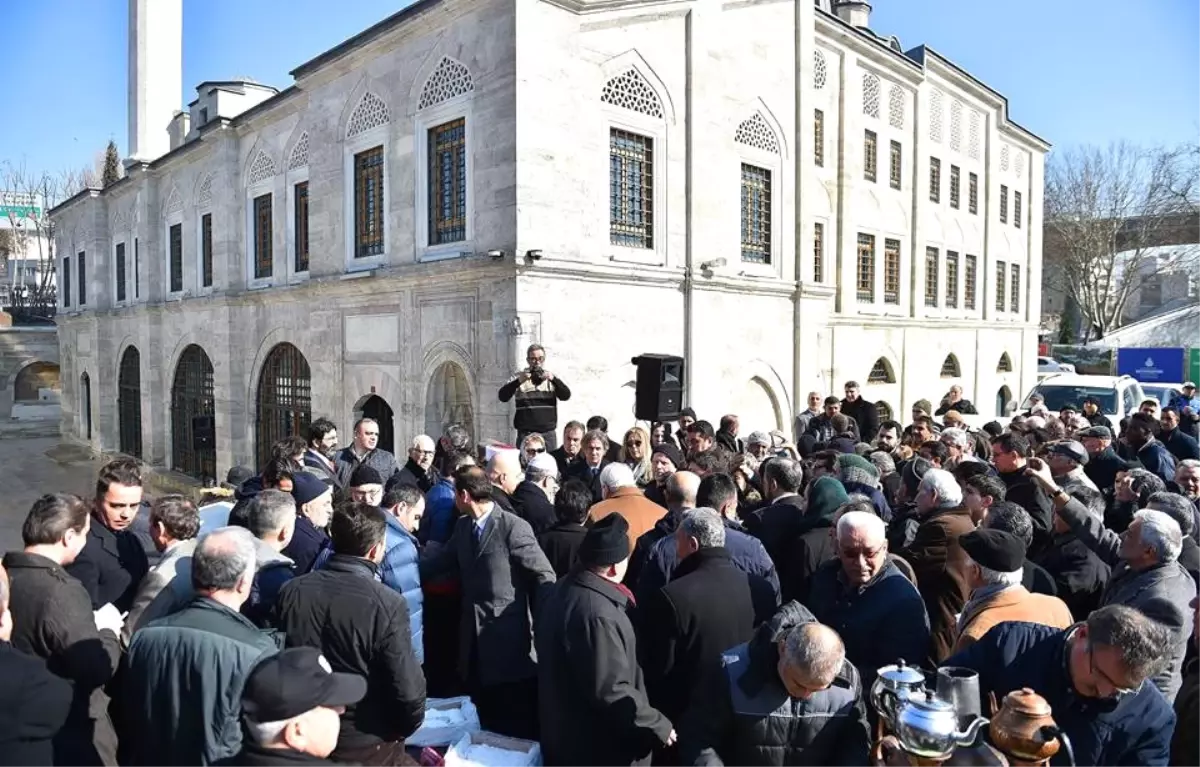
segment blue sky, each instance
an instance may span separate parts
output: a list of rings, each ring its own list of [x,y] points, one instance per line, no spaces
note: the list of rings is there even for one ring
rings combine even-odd
[[[1124,139],[1146,144],[1196,141],[1200,130],[1200,9],[1194,0],[1002,0],[875,0],[871,26],[881,34],[898,36],[906,50],[924,42],[1009,97],[1012,119],[1059,146]],[[0,162],[25,163],[29,169],[54,171],[89,164],[111,137],[124,152],[126,140],[126,0],[39,0],[4,3],[4,26],[11,31],[0,50],[0,66],[10,86],[0,105]],[[287,71],[404,6],[406,0],[186,0],[184,7],[184,102],[194,99],[194,86],[203,80],[248,77],[283,88],[291,83]]]

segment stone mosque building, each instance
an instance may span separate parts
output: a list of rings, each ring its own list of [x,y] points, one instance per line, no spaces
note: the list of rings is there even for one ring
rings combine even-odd
[[[927,46],[909,49],[871,30],[867,2],[793,0],[421,0],[295,69],[285,90],[245,81],[205,81],[181,112],[182,0],[131,0],[128,176],[103,190],[88,189],[57,206],[64,434],[200,477],[222,476],[231,465],[253,463],[277,439],[324,415],[343,429],[364,412],[381,418],[384,445],[403,451],[410,436],[462,421],[479,438],[512,438],[510,406],[495,391],[521,367],[528,343],[545,345],[549,369],[568,382],[575,396],[560,407],[560,421],[604,414],[618,434],[633,421],[632,357],[650,351],[687,358],[686,402],[713,421],[726,412],[740,413],[744,429],[787,428],[810,390],[840,393],[842,381],[856,378],[884,413],[906,414],[916,399],[937,399],[955,382],[990,416],[1034,384],[1041,275],[1043,160],[1049,144],[1010,120],[1006,98]]]

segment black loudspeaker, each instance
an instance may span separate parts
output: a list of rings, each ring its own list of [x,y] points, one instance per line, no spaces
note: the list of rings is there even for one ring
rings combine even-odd
[[[640,420],[652,421],[668,421],[677,419],[681,410],[683,397],[685,362],[683,358],[678,356],[658,354],[645,354],[630,360],[637,367],[635,417]]]
[[[197,452],[212,449],[215,445],[215,418],[211,414],[192,417],[192,449]]]

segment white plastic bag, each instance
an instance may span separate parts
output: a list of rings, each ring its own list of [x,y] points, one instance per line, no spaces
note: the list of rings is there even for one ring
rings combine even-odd
[[[442,699],[436,698],[427,699],[424,722],[420,728],[405,740],[406,745],[424,747],[447,746],[456,742],[465,734],[479,731],[481,727],[477,709],[468,696]]]
[[[478,731],[465,734],[451,746],[445,756],[445,767],[542,767],[542,753],[538,742],[508,737],[485,731]]]

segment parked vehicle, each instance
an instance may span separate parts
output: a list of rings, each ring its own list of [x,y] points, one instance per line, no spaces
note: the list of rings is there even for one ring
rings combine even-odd
[[[1100,404],[1100,410],[1108,419],[1115,434],[1121,421],[1137,410],[1140,404],[1146,397],[1140,383],[1130,376],[1112,376],[1082,375],[1071,373],[1060,373],[1051,375],[1041,380],[1026,397],[1019,412],[1029,411],[1031,395],[1040,394],[1046,407],[1052,413],[1056,413],[1068,404],[1080,408],[1084,399],[1093,396]]]
[[[1176,396],[1181,395],[1182,391],[1182,383],[1143,383],[1142,387],[1144,394],[1147,398],[1154,398],[1160,403],[1160,407],[1166,407],[1172,400]]]
[[[1076,373],[1075,365],[1069,363],[1060,362],[1050,357],[1042,356],[1038,356],[1038,372],[1039,376],[1058,373]]]

